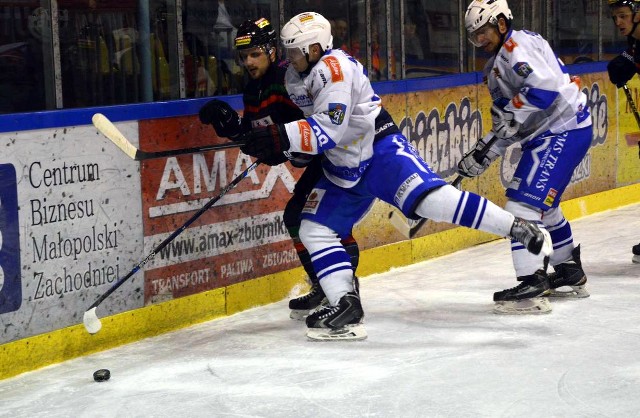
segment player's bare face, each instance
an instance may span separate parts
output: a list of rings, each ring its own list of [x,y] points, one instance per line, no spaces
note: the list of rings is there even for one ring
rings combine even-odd
[[[263,48],[259,47],[256,47],[238,51],[238,56],[240,61],[251,78],[255,80],[263,77],[268,69],[271,62],[270,58]]]
[[[612,18],[617,29],[622,36],[630,36],[634,24],[633,19],[633,14],[628,6],[624,6],[612,9]]]

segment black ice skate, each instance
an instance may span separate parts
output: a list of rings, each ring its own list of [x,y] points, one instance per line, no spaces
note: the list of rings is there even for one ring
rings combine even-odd
[[[635,263],[640,263],[640,244],[638,244],[634,246],[633,245],[632,250],[633,255],[632,262]]]
[[[580,256],[580,247],[579,245],[572,250],[572,260],[553,266],[555,272],[549,274],[549,279],[551,290],[549,297],[560,297],[583,298],[590,297],[586,287],[587,278],[582,268]],[[559,290],[564,287],[570,287],[572,290]]]
[[[344,295],[339,301],[337,306],[325,306],[308,315],[306,321],[308,329],[307,336],[313,340],[361,340],[367,337],[366,331],[361,323],[364,314],[358,294],[351,292]]]
[[[309,314],[312,311],[323,305],[327,305],[328,303],[323,290],[318,282],[313,282],[309,293],[290,300],[289,303],[289,309],[291,309],[290,318],[297,320],[304,320]]]
[[[549,279],[544,269],[540,269],[531,275],[518,277],[517,280],[521,282],[518,286],[494,293],[493,299],[495,303],[494,312],[501,314],[536,314],[547,313],[551,311],[551,307],[546,297],[550,291]]]
[[[553,247],[550,235],[545,229],[541,229],[533,222],[517,217],[516,217],[510,231],[510,236],[514,239],[523,244],[527,250],[535,255],[542,253],[543,255],[548,256],[553,253]]]

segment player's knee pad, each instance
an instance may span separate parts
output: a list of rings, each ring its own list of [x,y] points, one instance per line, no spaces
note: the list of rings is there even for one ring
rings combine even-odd
[[[451,222],[454,216],[457,204],[460,200],[462,192],[451,185],[445,185],[430,191],[416,207],[415,212],[418,216],[440,222]]]
[[[540,209],[524,203],[512,200],[508,200],[506,204],[504,209],[514,215],[514,216],[533,221],[540,221],[542,217],[542,210]]]
[[[543,223],[549,228],[567,221],[566,220],[560,207],[555,207],[543,212],[543,219],[542,217]]]
[[[335,246],[342,246],[339,238],[335,232],[330,228],[313,221],[305,219],[301,221],[299,232],[300,239],[305,248],[312,254],[322,249]]]

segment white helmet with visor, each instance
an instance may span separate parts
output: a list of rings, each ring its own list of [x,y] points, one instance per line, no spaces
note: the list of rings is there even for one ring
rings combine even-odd
[[[465,25],[469,41],[477,47],[482,46],[482,42],[479,42],[478,37],[483,32],[482,29],[485,29],[487,24],[493,25],[497,25],[499,16],[503,15],[506,20],[510,21],[514,18],[506,0],[474,0],[468,7],[465,16]]]
[[[309,53],[310,46],[317,43],[325,50],[333,48],[333,37],[331,34],[331,26],[328,20],[318,13],[312,12],[305,12],[297,15],[290,19],[282,28],[280,37],[286,53],[287,57],[301,53],[305,55]]]

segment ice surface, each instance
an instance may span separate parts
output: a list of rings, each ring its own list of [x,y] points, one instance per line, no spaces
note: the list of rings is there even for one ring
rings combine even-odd
[[[56,365],[0,381],[0,416],[12,417],[456,417],[640,417],[640,264],[631,264],[631,247],[640,241],[640,205],[633,205],[572,221],[574,236],[582,245],[583,264],[589,278],[588,288],[592,296],[586,299],[552,301],[553,313],[536,316],[503,316],[492,314],[492,292],[516,285],[507,240],[501,240],[361,280],[361,289],[369,338],[361,342],[311,342],[306,339],[304,322],[289,320],[286,300],[172,333]],[[112,378],[100,384],[92,380],[94,370],[110,368]]]

